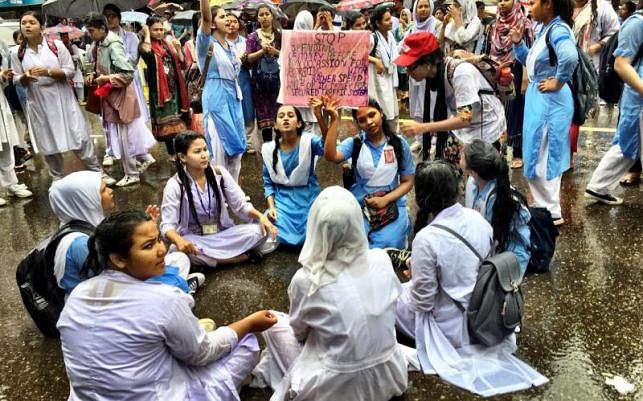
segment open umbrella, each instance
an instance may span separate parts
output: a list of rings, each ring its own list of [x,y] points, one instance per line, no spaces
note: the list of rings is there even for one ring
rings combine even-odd
[[[60,17],[79,18],[86,17],[89,13],[94,12],[101,13],[105,5],[111,3],[122,9],[135,9],[144,7],[148,4],[148,0],[46,0],[42,6],[43,13],[47,15]]]
[[[81,38],[83,36],[83,32],[75,26],[67,25],[60,25],[60,24],[53,27],[50,27],[46,29],[47,35],[50,39],[59,39],[61,34],[68,34],[70,39],[73,40]]]
[[[284,4],[280,5],[281,10],[287,15],[291,18],[293,18],[302,10],[307,10],[313,13],[317,11],[320,7],[324,6],[329,7],[332,9],[335,7],[325,0],[285,0]]]
[[[231,2],[223,5],[222,7],[227,10],[235,10],[247,12],[248,14],[253,15],[259,7],[265,5],[270,8],[277,19],[281,19],[286,16],[284,12],[273,4],[272,2],[264,0],[234,0]]]
[[[351,10],[359,10],[373,7],[377,5],[386,1],[387,0],[341,0],[336,6],[336,10],[343,12]]]
[[[132,11],[121,12],[121,22],[128,23],[130,23],[137,22],[141,24],[145,24],[149,15],[142,12]]]
[[[175,13],[171,20],[174,23],[182,23],[180,22],[187,23],[191,23],[193,15],[197,13],[199,11],[193,10],[184,10],[186,11],[182,11]]]

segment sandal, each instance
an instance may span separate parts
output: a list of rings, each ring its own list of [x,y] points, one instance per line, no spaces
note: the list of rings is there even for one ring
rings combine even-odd
[[[627,187],[632,186],[638,186],[641,182],[640,174],[637,178],[633,179],[632,180],[630,176],[627,176],[619,181],[619,185]]]
[[[524,163],[522,159],[518,158],[514,158],[511,163],[511,169],[519,169],[523,167],[524,165]]]

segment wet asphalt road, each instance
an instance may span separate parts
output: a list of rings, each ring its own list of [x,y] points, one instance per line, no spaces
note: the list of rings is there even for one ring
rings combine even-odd
[[[597,205],[586,207],[583,197],[584,186],[603,152],[608,149],[613,133],[597,130],[582,133],[575,169],[563,176],[561,193],[563,213],[567,223],[561,230],[552,272],[541,275],[528,275],[525,281],[526,319],[518,340],[518,356],[548,377],[551,381],[548,385],[496,398],[500,400],[643,400],[643,265],[641,261],[643,245],[643,186],[617,190],[625,199],[624,205],[616,207]],[[48,205],[47,194],[50,179],[40,158],[35,159],[35,170],[20,174],[20,178],[36,193],[31,200],[10,200],[9,205],[0,209],[0,260],[4,261],[0,274],[0,286],[5,289],[0,294],[0,401],[29,400],[65,400],[69,392],[59,341],[43,339],[23,308],[15,282],[15,268],[19,260],[40,240],[56,228],[58,223]],[[211,317],[221,326],[259,309],[287,310],[286,288],[297,267],[297,251],[279,250],[257,265],[244,264],[208,274],[205,287],[196,294],[195,314],[200,317]],[[143,176],[140,185],[115,190],[118,209],[141,208],[150,203],[160,203],[164,184],[173,171],[162,146],[157,146],[153,152],[158,161]],[[400,400],[468,400],[478,398],[444,383],[438,377],[410,374],[409,390]],[[254,156],[246,155],[243,160],[241,184],[257,208],[264,208],[259,164]],[[635,385],[637,392],[622,397],[604,382],[607,374],[619,374]],[[322,186],[341,183],[340,168],[321,161],[317,169]],[[244,389],[241,400],[268,400],[270,392]],[[515,185],[526,193],[526,184],[520,170],[514,170],[512,178]],[[592,125],[612,128],[617,120],[608,121],[604,113]],[[68,170],[80,170],[83,166],[72,156],[68,156]],[[120,166],[107,170],[117,179],[121,178]],[[102,157],[104,141],[96,137],[98,152]]]

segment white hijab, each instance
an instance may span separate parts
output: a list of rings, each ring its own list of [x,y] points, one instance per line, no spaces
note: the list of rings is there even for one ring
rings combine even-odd
[[[315,293],[320,287],[335,282],[342,269],[368,268],[368,242],[365,231],[361,210],[356,198],[347,190],[338,186],[332,186],[323,190],[314,202],[309,212],[307,225],[306,238],[299,259],[311,283],[308,295]]]
[[[71,174],[53,183],[49,189],[49,201],[52,209],[63,225],[72,220],[82,220],[96,226],[104,219],[103,209],[102,209],[100,189],[102,180],[100,172],[88,171],[79,171]]]
[[[463,26],[466,27],[471,23],[477,19],[479,20],[477,13],[477,9],[476,5],[475,0],[457,0],[461,7],[461,14],[462,18]],[[453,21],[450,21],[445,30],[445,37],[453,41],[456,41],[455,33],[457,30]]]
[[[313,30],[314,26],[314,20],[313,16],[310,12],[306,10],[301,10],[297,15],[295,19],[293,29],[294,31],[303,30]]]

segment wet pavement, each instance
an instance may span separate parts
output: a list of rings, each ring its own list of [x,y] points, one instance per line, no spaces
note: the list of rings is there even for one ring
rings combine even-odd
[[[561,230],[551,273],[527,276],[525,282],[526,316],[518,341],[517,355],[549,378],[548,385],[496,398],[502,400],[643,400],[643,266],[641,261],[643,225],[643,186],[616,190],[626,200],[622,206],[612,207],[601,205],[585,206],[583,195],[584,186],[601,156],[608,147],[613,134],[601,129],[582,132],[575,169],[563,175],[561,194],[563,213],[567,223]],[[15,268],[20,259],[40,240],[56,228],[58,223],[48,206],[47,191],[50,181],[41,159],[36,157],[35,171],[21,173],[20,177],[35,193],[33,200],[10,200],[10,204],[0,210],[0,260],[4,261],[0,274],[0,286],[5,289],[0,297],[0,401],[29,400],[65,400],[69,392],[59,342],[42,338],[23,308],[15,281]],[[219,325],[227,324],[256,310],[266,308],[286,311],[288,306],[286,288],[297,267],[297,251],[279,250],[256,265],[245,264],[209,273],[205,287],[196,294],[196,316],[213,318]],[[152,154],[158,159],[143,176],[140,185],[115,190],[118,209],[142,208],[149,203],[160,203],[163,186],[173,172],[163,147],[157,146]],[[410,374],[409,390],[400,400],[467,400],[479,398],[444,383],[438,377]],[[264,207],[259,164],[255,156],[245,155],[243,161],[241,185],[258,209]],[[322,186],[341,184],[340,168],[321,160],[318,166],[318,175]],[[622,396],[605,384],[606,375],[621,375],[636,386],[636,393]],[[269,400],[270,391],[243,389],[241,400]],[[520,170],[513,170],[513,184],[526,193],[526,184]],[[594,126],[613,127],[616,120],[607,121],[605,110]],[[69,170],[80,170],[83,166],[72,156],[68,156]],[[107,170],[117,179],[121,178],[120,166]],[[96,138],[99,155],[103,153],[104,140]]]

